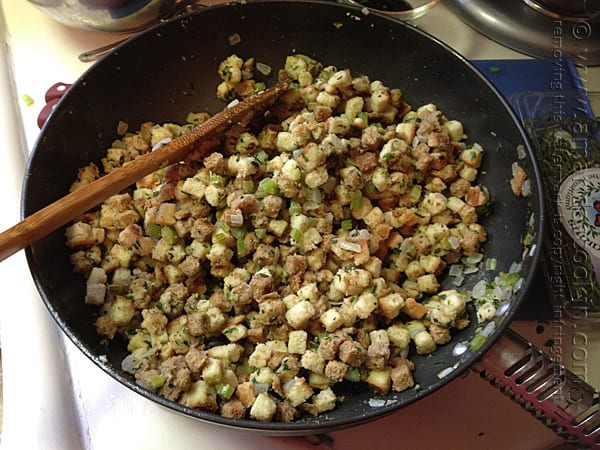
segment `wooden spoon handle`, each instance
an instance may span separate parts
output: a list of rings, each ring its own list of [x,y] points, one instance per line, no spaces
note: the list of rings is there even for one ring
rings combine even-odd
[[[0,234],[0,261],[44,237],[102,202],[112,195],[119,193],[145,176],[159,169],[181,161],[204,139],[221,132],[234,123],[248,121],[259,111],[274,100],[289,87],[287,83],[280,83],[243,101],[229,107],[213,116],[190,131],[155,150],[139,157],[120,168],[109,173],[54,202],[29,216],[22,221]]]

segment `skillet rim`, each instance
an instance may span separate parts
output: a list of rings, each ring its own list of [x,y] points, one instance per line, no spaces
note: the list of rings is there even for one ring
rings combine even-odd
[[[239,420],[226,418],[217,414],[189,408],[166,399],[141,387],[114,367],[103,360],[102,356],[81,341],[62,317],[47,296],[35,270],[35,252],[30,248],[26,249],[27,260],[38,290],[50,313],[61,329],[69,338],[91,361],[119,383],[139,394],[175,412],[185,416],[226,427],[268,435],[285,436],[311,434],[325,431],[329,432],[378,419],[392,413],[401,407],[405,407],[444,386],[467,370],[477,359],[495,343],[514,316],[520,304],[524,299],[534,277],[541,250],[545,218],[542,195],[541,178],[528,135],[509,103],[483,73],[455,50],[431,35],[409,24],[379,13],[369,12],[377,18],[393,22],[398,26],[402,26],[439,46],[447,53],[458,60],[483,83],[508,114],[527,150],[530,175],[530,179],[535,180],[533,191],[535,196],[534,207],[536,215],[535,250],[528,260],[529,269],[524,279],[522,291],[518,293],[513,305],[502,319],[501,324],[480,349],[461,361],[459,367],[438,383],[424,387],[398,405],[393,403],[380,408],[371,408],[366,413],[354,418],[344,418],[327,421],[297,421],[289,423],[279,423],[275,422],[263,423],[248,419]],[[235,2],[212,6],[175,17],[154,26],[116,47],[115,52],[119,52],[134,42],[141,40],[147,35],[158,32],[174,23],[181,22],[192,16],[198,16],[222,8],[241,8],[248,7],[252,4],[271,3],[291,3],[312,6],[318,5],[338,8],[358,15],[363,14],[362,8],[328,2],[323,0],[308,1],[298,0],[255,0],[247,4]],[[47,128],[52,126],[52,115],[44,126],[27,163],[28,175],[33,166]],[[74,86],[84,83],[89,73],[105,60],[110,63],[110,54],[91,67],[75,81]],[[28,176],[23,183],[21,216],[25,217],[27,210]],[[69,91],[55,108],[59,109],[64,99],[69,97]]]

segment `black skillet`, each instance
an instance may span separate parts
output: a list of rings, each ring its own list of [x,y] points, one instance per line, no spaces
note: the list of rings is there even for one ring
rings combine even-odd
[[[525,289],[534,276],[542,232],[541,187],[525,133],[504,99],[474,67],[451,49],[417,29],[384,16],[326,2],[260,1],[213,7],[163,23],[130,40],[97,63],[78,80],[59,103],[42,130],[30,160],[24,187],[23,217],[64,196],[79,167],[99,159],[116,136],[117,122],[125,120],[133,131],[144,121],[184,121],[188,111],[220,111],[224,106],[215,96],[218,63],[233,52],[279,69],[288,54],[303,53],[331,65],[382,80],[386,85],[401,88],[407,101],[414,106],[433,102],[449,117],[463,121],[471,142],[478,142],[486,151],[482,182],[489,187],[494,199],[494,214],[484,221],[490,237],[484,252],[498,259],[497,271],[508,271],[513,263],[521,263],[523,287],[502,310],[503,314],[495,319],[495,328],[481,349],[458,351],[475,336],[475,317],[469,327],[456,334],[453,341],[426,358],[415,356],[417,388],[384,396],[385,405],[370,400],[379,398],[367,389],[343,386],[346,399],[337,409],[320,417],[306,417],[289,424],[227,419],[205,411],[193,410],[166,400],[136,385],[132,377],[119,368],[126,351],[124,342],[118,339],[108,344],[94,332],[94,309],[83,304],[84,280],[72,273],[62,229],[27,249],[27,259],[37,287],[52,316],[77,347],[110,376],[141,395],[172,410],[216,424],[272,435],[313,434],[343,428],[379,418],[430,394],[466,370],[484,354],[503,333],[525,295]],[[509,181],[520,143],[527,149],[527,157],[520,162],[532,180],[533,196],[518,199],[510,190]],[[525,251],[521,239],[531,231],[535,235],[533,252]],[[484,270],[468,279],[466,288],[482,277],[494,275]]]

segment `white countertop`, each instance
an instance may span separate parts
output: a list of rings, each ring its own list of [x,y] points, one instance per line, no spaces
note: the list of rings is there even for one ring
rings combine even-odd
[[[471,372],[415,404],[377,422],[330,434],[333,441],[316,446],[300,438],[270,438],[234,432],[179,416],[138,396],[115,382],[80,353],[60,332],[48,314],[34,287],[22,251],[0,264],[0,283],[7,288],[0,304],[1,345],[3,369],[4,416],[0,448],[4,450],[23,449],[65,450],[90,449],[186,449],[191,448],[234,449],[388,449],[395,440],[412,449],[549,449],[561,444],[562,440],[519,407]],[[77,60],[78,53],[118,40],[121,36],[70,29],[49,19],[25,1],[0,0],[5,22],[0,21],[2,44],[0,60],[0,162],[4,170],[0,183],[3,211],[0,215],[0,229],[4,230],[18,221],[20,191],[26,156],[33,146],[39,132],[36,122],[47,89],[57,81],[71,83],[90,66]],[[448,11],[442,3],[421,21],[419,26],[453,47],[469,59],[510,59],[527,57],[499,45],[470,29]],[[585,72],[584,77],[590,89],[600,90],[600,78],[596,69]],[[513,327],[522,334],[532,333],[535,323],[517,322]],[[22,99],[23,94],[31,97],[35,102],[28,107]],[[591,355],[600,355],[599,348],[585,349]],[[549,336],[532,334],[541,342]]]

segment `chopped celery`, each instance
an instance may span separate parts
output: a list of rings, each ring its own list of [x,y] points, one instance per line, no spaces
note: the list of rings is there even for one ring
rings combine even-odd
[[[222,242],[226,240],[227,239],[227,235],[225,232],[221,231],[215,233],[214,238],[216,242]]]
[[[226,399],[230,399],[234,392],[235,392],[235,388],[229,384],[219,384],[217,388],[217,393],[219,397]]]
[[[145,231],[147,235],[151,237],[156,239],[160,239],[161,237],[161,226],[157,224],[153,223],[147,223],[145,227]]]
[[[351,203],[350,208],[353,209],[358,209],[362,207],[363,203],[363,199],[362,192],[359,190],[355,190],[357,191],[352,191],[351,196]]]
[[[476,351],[480,349],[483,345],[486,342],[487,338],[485,335],[481,334],[476,334],[472,339],[469,344],[470,349],[474,351]]]
[[[254,193],[255,188],[253,180],[244,180],[242,183],[242,189],[245,195],[246,194],[250,194]]]
[[[303,234],[302,231],[296,228],[293,228],[291,231],[290,235],[295,244],[301,242]]]
[[[252,369],[247,359],[246,358],[243,362],[237,365],[235,371],[238,376],[241,375],[246,375],[251,373]]]
[[[411,188],[409,195],[409,200],[413,203],[414,203],[418,202],[421,196],[422,190],[422,186],[420,185],[413,185]]]
[[[150,388],[155,390],[161,388],[164,384],[165,380],[164,379],[161,375],[157,374],[152,374],[148,379],[150,386]]]
[[[264,164],[269,160],[269,156],[268,155],[264,150],[261,150],[254,154],[254,158],[260,165]]]
[[[160,231],[160,234],[163,239],[168,243],[172,245],[175,243],[178,237],[176,232],[175,229],[169,226],[163,226]]]
[[[487,271],[491,271],[496,269],[497,265],[497,259],[495,258],[487,258],[485,264],[485,268]]]
[[[230,227],[230,232],[233,237],[237,239],[243,239],[246,231],[244,227],[232,227],[231,229]]]
[[[26,94],[24,94],[23,93],[22,98],[26,106],[31,106],[34,104],[34,100],[33,99],[30,95]]]
[[[276,182],[271,178],[263,178],[260,182],[256,192],[256,195],[264,197],[270,195],[278,195],[279,191],[279,188]]]
[[[302,206],[299,202],[295,201],[291,201],[289,209],[289,213],[290,215],[294,215],[301,214],[302,212]]]
[[[216,174],[212,174],[211,172],[209,180],[210,184],[212,184],[222,187],[225,185],[225,178],[222,176]]]
[[[521,277],[519,273],[517,272],[513,272],[511,273],[501,273],[498,280],[506,286],[513,287]]]
[[[244,238],[245,237],[241,236],[237,239],[236,243],[237,251],[238,255],[242,256],[246,254],[246,250]]]
[[[344,377],[347,381],[354,382],[360,382],[360,372],[357,368],[353,367],[349,367]]]

